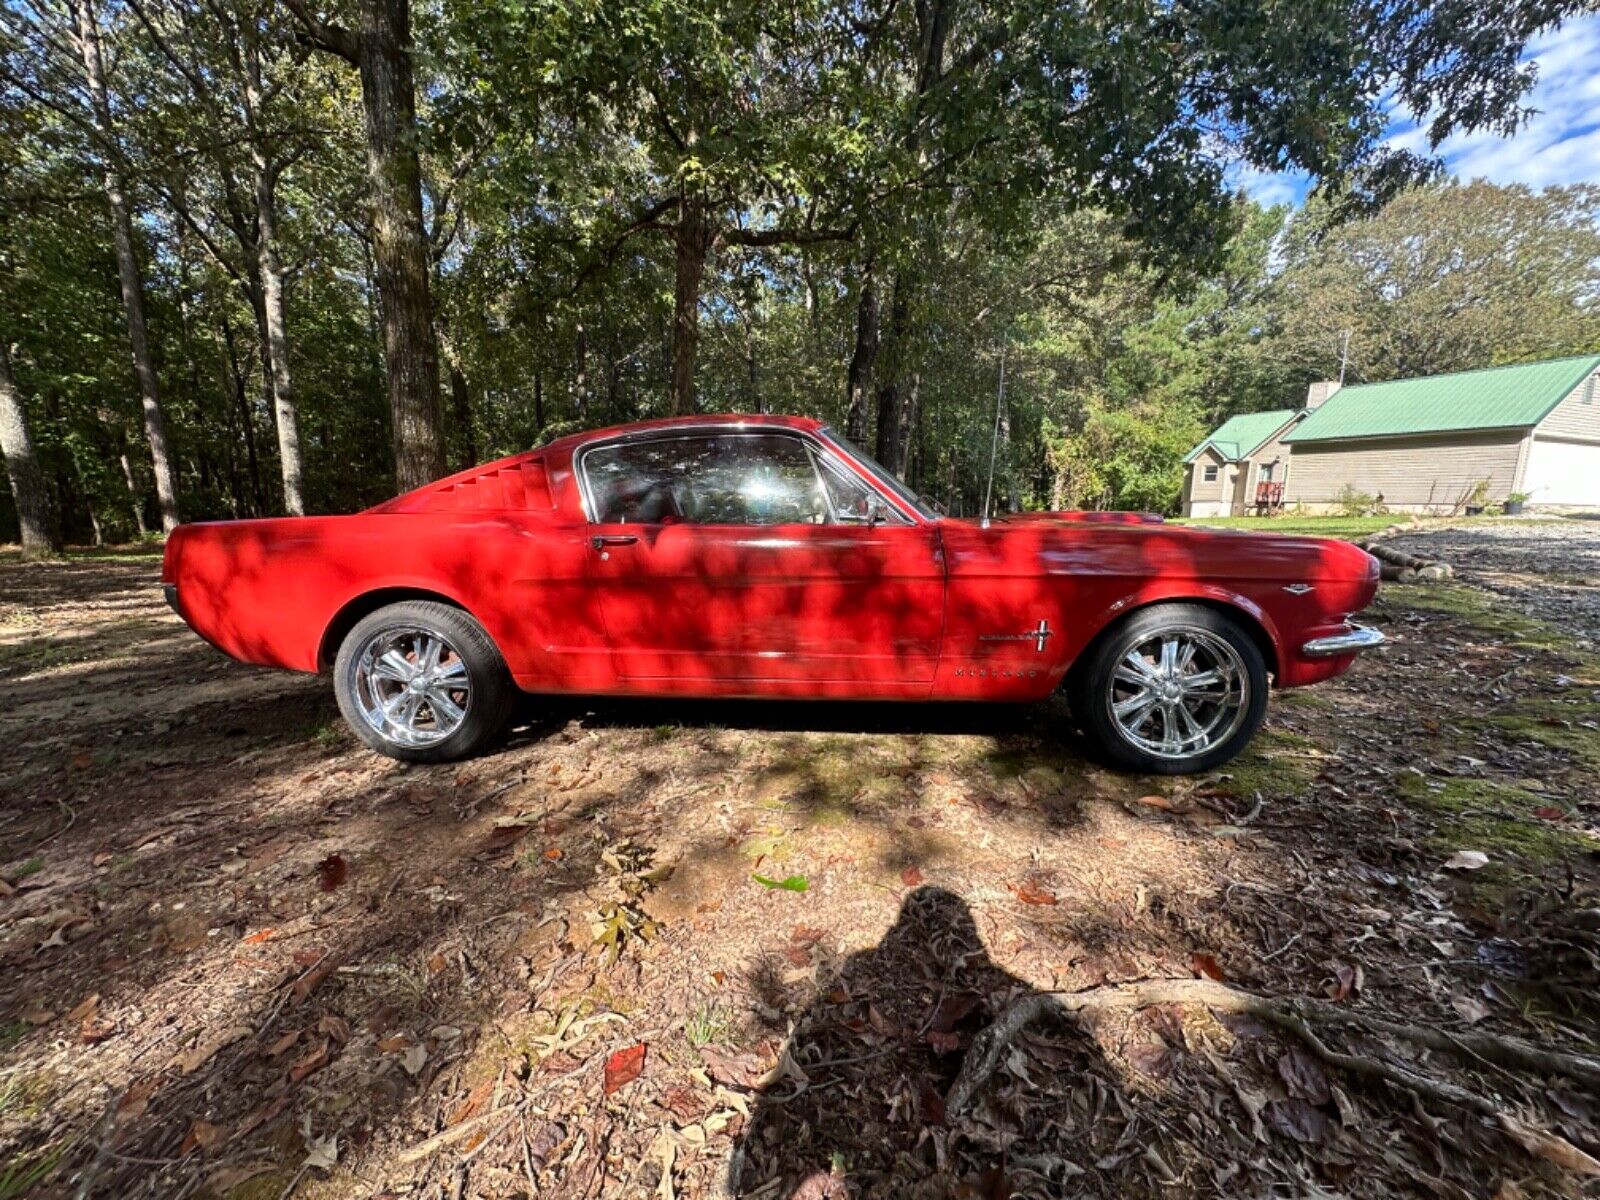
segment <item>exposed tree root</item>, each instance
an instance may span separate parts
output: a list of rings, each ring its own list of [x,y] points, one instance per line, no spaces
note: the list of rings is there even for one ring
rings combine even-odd
[[[1378,1059],[1332,1050],[1317,1035],[1312,1024],[1352,1026],[1466,1058],[1540,1074],[1560,1074],[1593,1085],[1600,1081],[1600,1061],[1585,1056],[1558,1052],[1517,1039],[1480,1033],[1460,1034],[1382,1021],[1345,1008],[1310,999],[1274,999],[1204,980],[1156,980],[1067,993],[1032,993],[1012,1005],[976,1036],[946,1100],[951,1115],[963,1110],[1000,1067],[1009,1046],[1028,1024],[1054,1013],[1073,1018],[1084,1012],[1139,1008],[1165,1004],[1202,1004],[1215,1010],[1255,1016],[1297,1036],[1323,1063],[1357,1076],[1380,1079],[1415,1094],[1468,1109],[1492,1120],[1515,1142],[1531,1153],[1583,1174],[1600,1175],[1600,1162],[1557,1135],[1530,1125],[1487,1098],[1460,1087]]]

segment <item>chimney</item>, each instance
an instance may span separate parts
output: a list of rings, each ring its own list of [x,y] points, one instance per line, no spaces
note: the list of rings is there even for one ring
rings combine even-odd
[[[1307,411],[1313,411],[1317,409],[1341,389],[1342,383],[1338,381],[1321,381],[1314,382],[1309,385],[1305,407]]]

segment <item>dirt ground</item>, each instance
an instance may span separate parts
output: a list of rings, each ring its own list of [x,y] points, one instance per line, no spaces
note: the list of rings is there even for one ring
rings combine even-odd
[[[1029,709],[928,706],[533,702],[504,747],[464,765],[410,768],[368,754],[341,726],[327,681],[227,662],[166,612],[148,554],[0,570],[0,1197],[689,1197],[1328,1196],[1528,1197],[1594,1195],[1582,1155],[1600,1153],[1600,1093],[1559,1073],[1529,1073],[1338,1022],[1316,1022],[1314,1037],[1353,1069],[1319,1062],[1309,1041],[1254,1018],[1178,1003],[1041,1020],[1020,1031],[968,1105],[948,1103],[965,1054],[1009,1005],[1034,993],[1196,977],[1456,1035],[1509,1034],[1567,1053],[1595,1053],[1600,912],[1600,658],[1594,649],[1600,525],[1496,527],[1491,543],[1426,532],[1464,568],[1456,584],[1386,588],[1371,616],[1393,640],[1338,683],[1277,696],[1255,748],[1220,774],[1180,781],[1128,777],[1098,765],[1056,703]],[[1397,1065],[1483,1101],[1477,1108],[1375,1078],[1360,1064]]]

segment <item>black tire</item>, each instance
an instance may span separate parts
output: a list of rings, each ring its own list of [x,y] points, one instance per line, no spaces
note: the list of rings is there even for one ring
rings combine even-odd
[[[381,608],[359,621],[341,643],[334,667],[335,691],[340,710],[351,730],[370,748],[395,759],[416,763],[440,763],[466,757],[481,749],[505,728],[512,713],[517,693],[502,655],[484,628],[464,610],[434,601],[405,601]],[[413,736],[436,738],[420,743],[403,740],[403,727],[389,724],[388,732],[366,714],[383,708],[373,697],[371,671],[359,670],[370,646],[416,634],[432,635],[444,644],[439,656],[446,666],[457,657],[464,666],[468,687],[448,690],[448,697],[463,701],[463,714],[452,730],[423,730]],[[424,725],[441,719],[431,714],[418,720]]]
[[[1255,735],[1264,717],[1269,690],[1266,664],[1256,641],[1240,622],[1214,609],[1196,604],[1164,603],[1140,610],[1102,635],[1086,652],[1086,658],[1073,673],[1068,695],[1074,714],[1088,736],[1117,764],[1145,773],[1168,775],[1199,773],[1219,766],[1238,755]],[[1223,645],[1234,653],[1229,665],[1241,680],[1241,693],[1236,704],[1201,707],[1201,719],[1214,710],[1219,716],[1213,739],[1194,752],[1180,750],[1158,753],[1135,740],[1143,731],[1128,733],[1112,711],[1119,690],[1127,686],[1115,680],[1118,667],[1135,650],[1168,633],[1198,644],[1203,652],[1227,658]],[[1160,741],[1162,715],[1158,704],[1149,719],[1157,723],[1146,741]]]

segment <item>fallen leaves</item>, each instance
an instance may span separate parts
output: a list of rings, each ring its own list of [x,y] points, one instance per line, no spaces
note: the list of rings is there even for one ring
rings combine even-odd
[[[920,886],[924,881],[924,876],[920,869],[913,865],[905,867],[900,873],[900,880],[905,887],[912,888]]]
[[[224,1132],[223,1127],[202,1119],[195,1119],[180,1147],[179,1153],[186,1156],[197,1149],[206,1150],[217,1144],[221,1139]]]
[[[647,1049],[644,1042],[613,1052],[605,1061],[603,1083],[604,1094],[608,1096],[639,1077],[644,1067]]]
[[[1457,871],[1472,871],[1480,869],[1488,864],[1489,858],[1486,853],[1476,850],[1459,850],[1442,864],[1442,869]]]
[[[753,874],[752,879],[765,888],[798,893],[803,893],[809,891],[809,880],[803,875],[791,875],[782,880],[777,880],[758,874]]]
[[[346,860],[340,854],[334,853],[321,860],[318,865],[318,881],[320,890],[326,893],[331,893],[343,885],[348,878],[349,870]]]
[[[730,1087],[751,1090],[757,1089],[772,1069],[772,1059],[763,1057],[751,1052],[739,1053],[708,1045],[700,1047],[699,1052],[712,1078],[717,1082]]]
[[[1059,903],[1058,899],[1052,891],[1032,883],[1024,883],[1010,888],[1013,893],[1021,903],[1031,905],[1051,906]]]
[[[173,1061],[183,1075],[190,1075],[203,1066],[222,1049],[252,1035],[251,1027],[238,1025],[227,1028],[211,1037],[202,1039],[196,1046],[176,1057]]]
[[[1210,953],[1195,952],[1191,957],[1191,965],[1196,975],[1217,982],[1227,982],[1227,975],[1216,958]]]
[[[1318,1106],[1331,1103],[1332,1095],[1329,1079],[1321,1064],[1299,1045],[1293,1045],[1277,1061],[1277,1071],[1291,1097]]]
[[[323,952],[314,964],[292,983],[292,995],[296,1004],[303,1003],[333,972],[338,964],[335,956],[329,952]]]
[[[1342,1002],[1361,991],[1365,983],[1364,970],[1359,963],[1353,965],[1340,962],[1335,964],[1334,978],[1325,989],[1325,994],[1334,1002]]]

